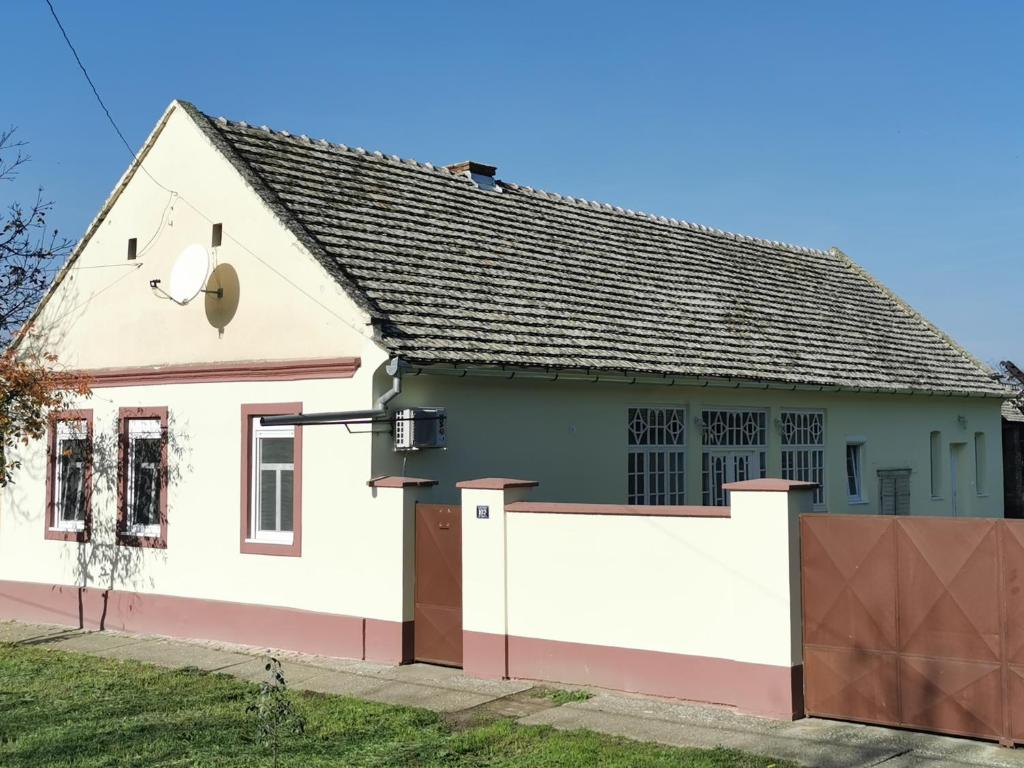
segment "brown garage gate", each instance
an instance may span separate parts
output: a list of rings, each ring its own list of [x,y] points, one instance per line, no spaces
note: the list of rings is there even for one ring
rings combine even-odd
[[[1005,744],[1024,742],[1024,521],[984,519],[922,518],[810,515],[801,519],[805,701],[807,714],[997,740]]]

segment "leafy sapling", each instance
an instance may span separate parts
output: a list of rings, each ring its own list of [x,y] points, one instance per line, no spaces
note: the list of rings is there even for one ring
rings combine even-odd
[[[256,724],[256,740],[259,745],[271,749],[274,768],[278,767],[278,755],[281,742],[285,737],[303,735],[306,721],[294,708],[291,700],[287,693],[287,687],[281,663],[275,657],[267,657],[265,668],[268,678],[262,682],[253,700],[246,709],[247,713],[253,714]]]

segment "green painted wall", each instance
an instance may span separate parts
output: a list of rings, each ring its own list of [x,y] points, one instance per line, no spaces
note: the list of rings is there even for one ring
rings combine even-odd
[[[783,409],[822,409],[826,416],[826,510],[835,513],[878,513],[878,469],[911,469],[911,514],[950,515],[950,448],[960,443],[960,515],[1003,516],[1000,403],[995,399],[793,391],[760,388],[690,387],[421,375],[405,377],[403,393],[390,404],[394,407],[441,406],[448,408],[448,449],[395,453],[390,433],[373,436],[373,475],[400,474],[439,480],[429,500],[455,503],[459,498],[455,482],[488,475],[539,480],[534,499],[625,504],[627,495],[627,411],[633,405],[683,406],[687,409],[686,504],[701,504],[701,429],[694,421],[706,406],[768,408],[768,477],[781,477],[781,446],[777,419]],[[864,504],[849,503],[845,467],[847,439],[864,440]],[[941,432],[942,485],[938,499],[931,496],[931,434]],[[980,431],[986,446],[980,495],[975,481],[975,436]],[[391,382],[379,371],[375,380],[376,394],[385,390]]]

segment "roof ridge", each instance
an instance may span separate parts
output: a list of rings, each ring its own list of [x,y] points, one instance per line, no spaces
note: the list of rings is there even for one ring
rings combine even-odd
[[[649,212],[632,210],[608,203],[544,190],[499,179],[497,183],[503,187],[546,200],[568,204],[583,208],[639,218],[670,226],[675,226],[692,231],[773,248],[779,248],[807,255],[828,256],[830,251],[725,230]],[[315,139],[305,134],[294,134],[287,131],[274,129],[264,124],[256,126],[245,121],[234,121],[222,116],[214,117],[202,112],[206,118],[223,126],[234,125],[337,150],[347,153],[396,163],[429,171],[452,178],[462,178],[444,166],[384,153],[378,150],[371,151],[361,147],[355,147],[321,138]]]

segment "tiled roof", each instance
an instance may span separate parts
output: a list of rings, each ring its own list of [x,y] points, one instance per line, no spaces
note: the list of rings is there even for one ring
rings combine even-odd
[[[821,251],[748,237],[502,182],[493,190],[482,189],[463,176],[423,163],[209,117],[183,103],[211,139],[286,224],[376,322],[382,346],[414,363],[536,367],[706,378],[727,378],[812,386],[994,395],[1005,393],[989,371],[838,251]]]
[[[1024,423],[1024,411],[1015,401],[1009,400],[1003,403],[1002,408],[1002,418],[1007,421]]]

